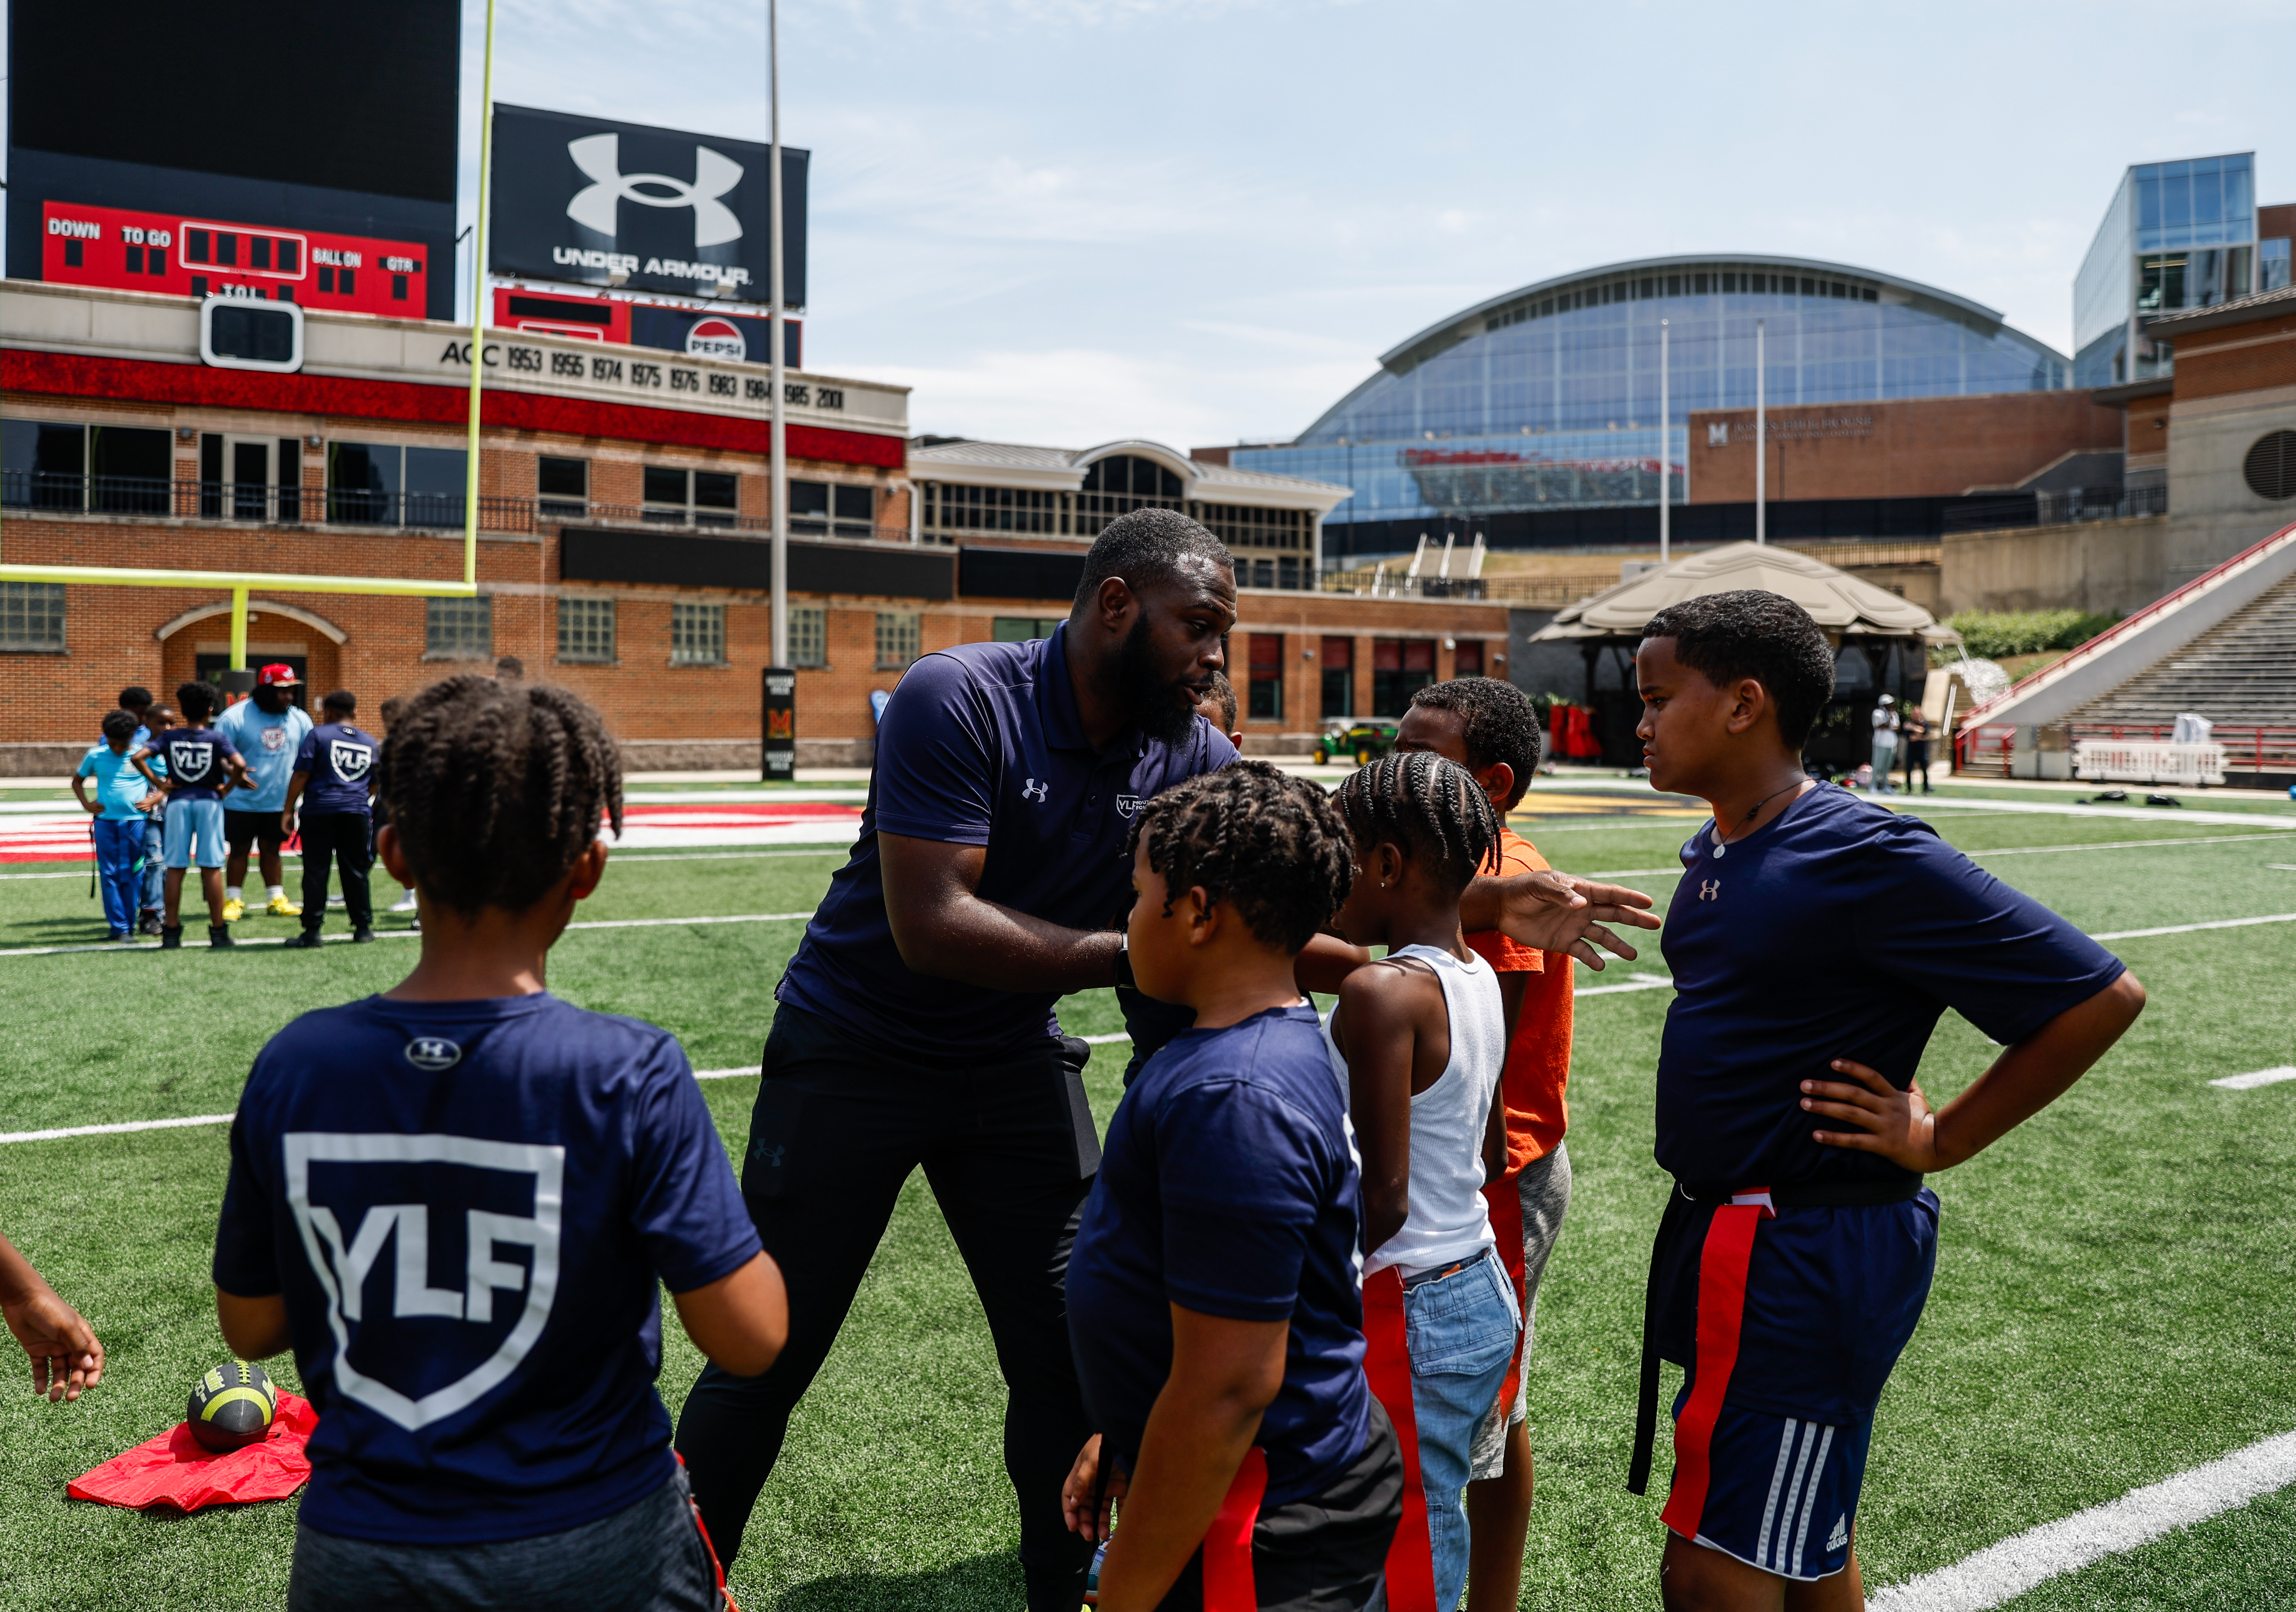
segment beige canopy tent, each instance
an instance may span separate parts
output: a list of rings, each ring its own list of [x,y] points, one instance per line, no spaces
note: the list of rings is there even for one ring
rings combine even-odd
[[[1958,637],[1926,610],[1901,597],[1790,548],[1742,542],[1696,553],[1639,574],[1562,610],[1531,641],[1639,637],[1644,626],[1661,609],[1690,598],[1739,589],[1760,589],[1778,593],[1801,605],[1831,636],[1916,636],[1930,642],[1953,642]]]

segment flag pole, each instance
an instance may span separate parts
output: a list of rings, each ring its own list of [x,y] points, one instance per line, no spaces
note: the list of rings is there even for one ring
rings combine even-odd
[[[1670,560],[1670,421],[1669,384],[1669,321],[1661,319],[1660,326],[1660,462],[1659,533],[1661,566]]]
[[[1765,322],[1757,320],[1757,378],[1755,504],[1755,543],[1766,544],[1766,473],[1767,470]]]
[[[789,667],[787,513],[788,504],[786,439],[783,295],[783,154],[779,123],[777,0],[768,0],[768,38],[770,118],[769,234],[770,487],[771,665]]]

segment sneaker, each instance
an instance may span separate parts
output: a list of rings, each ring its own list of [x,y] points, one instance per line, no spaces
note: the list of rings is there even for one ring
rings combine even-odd
[[[372,943],[376,938],[374,930],[370,927],[362,926],[354,929],[351,938],[354,943],[358,944]]]
[[[209,925],[209,946],[213,949],[228,949],[235,946],[235,943],[231,935],[228,923],[221,925]]]
[[[243,900],[232,899],[226,902],[223,908],[223,916],[226,923],[236,921],[243,917],[245,910]]]
[[[183,926],[163,926],[161,931],[161,949],[180,949],[182,945]]]
[[[286,949],[320,949],[324,943],[318,932],[306,929],[283,942]]]
[[[290,901],[284,895],[270,899],[266,909],[270,915],[287,916],[299,916],[302,911],[301,905]]]
[[[107,935],[107,943],[115,944],[131,941],[135,937],[134,930],[113,930]]]
[[[392,913],[412,912],[418,910],[418,903],[415,894],[411,890],[407,890],[398,900],[384,910]]]
[[[155,937],[160,936],[164,928],[161,914],[155,911],[144,912],[142,916],[139,929],[144,936]]]

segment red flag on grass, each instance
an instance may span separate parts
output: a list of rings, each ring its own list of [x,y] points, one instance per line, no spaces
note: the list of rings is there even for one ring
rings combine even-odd
[[[304,1449],[318,1419],[307,1400],[283,1390],[277,1394],[277,1412],[268,1436],[262,1442],[221,1454],[199,1445],[186,1423],[149,1440],[90,1470],[67,1486],[69,1496],[135,1510],[166,1503],[187,1512],[217,1502],[246,1502],[287,1498],[308,1480],[311,1468]]]

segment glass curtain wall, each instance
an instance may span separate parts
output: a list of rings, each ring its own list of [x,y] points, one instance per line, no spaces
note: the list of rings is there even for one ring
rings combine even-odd
[[[2256,221],[2252,153],[2234,154],[2132,167],[2126,172],[2075,282],[2075,386],[2096,387],[2169,373],[2174,356],[2141,336],[2133,373],[2126,352],[2131,314],[2141,319],[2218,304],[2257,290]]]

